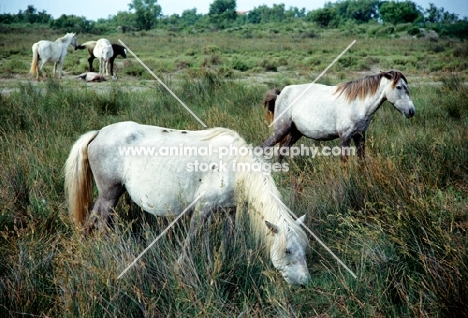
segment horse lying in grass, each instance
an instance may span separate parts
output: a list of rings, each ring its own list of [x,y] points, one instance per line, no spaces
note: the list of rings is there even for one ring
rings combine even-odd
[[[388,101],[399,111],[408,118],[415,116],[415,107],[410,97],[407,80],[402,73],[392,70],[334,86],[329,86],[318,84],[307,84],[287,86],[280,91],[276,89],[268,91],[265,95],[263,105],[267,120],[273,123],[274,131],[262,145],[262,147],[273,147],[280,141],[280,153],[287,153],[282,147],[292,147],[302,135],[315,140],[324,141],[339,138],[342,149],[342,159],[346,161],[346,154],[352,138],[357,148],[359,158],[365,158],[365,133],[368,128],[372,118],[383,102]]]
[[[120,55],[124,58],[128,57],[127,56],[127,52],[126,49],[122,46],[118,44],[112,44],[113,55],[111,56],[109,60],[110,68],[110,73],[114,75],[114,61],[116,57]],[[89,71],[94,73],[95,69],[93,67],[93,62],[96,57],[94,56],[93,51],[97,41],[89,41],[77,46],[76,49],[87,49],[90,56],[88,59],[89,67]]]
[[[54,63],[53,75],[55,75],[58,70],[60,79],[63,75],[62,69],[64,61],[67,54],[67,50],[69,45],[73,45],[76,50],[77,40],[75,33],[67,33],[66,35],[58,39],[54,42],[45,40],[42,40],[38,42],[33,44],[32,49],[33,56],[32,61],[30,72],[36,77],[36,80],[39,80],[39,70],[41,71],[44,78],[46,77],[43,67],[45,63]],[[38,64],[40,58],[41,60],[40,64]]]
[[[280,199],[280,195],[271,176],[260,168],[267,164],[250,152],[233,151],[220,158],[220,151],[233,148],[240,149],[249,146],[236,132],[223,128],[195,131],[182,131],[138,124],[133,122],[121,122],[82,135],[74,144],[65,165],[65,189],[70,211],[77,224],[89,231],[96,226],[112,223],[111,214],[122,194],[127,191],[133,201],[146,211],[157,216],[177,216],[199,196],[203,194],[193,206],[189,232],[184,242],[184,247],[178,262],[182,263],[188,257],[187,248],[215,209],[232,209],[228,219],[228,225],[233,225],[234,207],[245,201],[249,204],[249,218],[252,230],[269,251],[273,265],[280,271],[286,281],[293,284],[305,284],[310,280],[306,260],[307,237],[301,226],[305,216],[294,221]],[[160,155],[166,150],[190,144],[190,155],[183,150],[172,155]],[[98,190],[98,199],[92,205],[93,176]],[[140,151],[153,151],[146,154]]]
[[[106,78],[102,75],[96,72],[85,72],[75,77],[77,79],[81,79],[86,81],[87,82],[99,82],[106,81]]]

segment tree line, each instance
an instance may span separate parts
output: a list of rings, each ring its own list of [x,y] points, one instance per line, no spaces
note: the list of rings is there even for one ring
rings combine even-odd
[[[122,11],[108,18],[95,21],[88,20],[84,17],[63,14],[59,18],[55,19],[44,11],[40,12],[32,5],[28,5],[25,11],[20,10],[18,14],[0,14],[0,24],[24,23],[35,24],[46,24],[53,28],[92,33],[100,33],[111,27],[121,26],[122,30],[147,30],[166,27],[179,30],[196,27],[216,30],[252,24],[279,23],[298,21],[314,22],[319,28],[337,28],[351,22],[359,24],[368,23],[396,24],[407,23],[435,28],[443,28],[448,35],[464,38],[468,36],[468,17],[459,18],[457,14],[447,12],[444,8],[439,8],[430,3],[428,8],[422,8],[412,1],[352,0],[341,0],[326,3],[323,8],[308,11],[304,8],[290,7],[286,9],[285,4],[261,5],[247,12],[238,12],[236,0],[215,0],[211,3],[207,14],[198,14],[196,8],[184,10],[181,15],[175,14],[168,16],[163,15],[163,10],[156,0],[132,0],[127,11]]]

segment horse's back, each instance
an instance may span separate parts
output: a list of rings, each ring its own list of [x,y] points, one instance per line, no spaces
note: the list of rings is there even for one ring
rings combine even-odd
[[[81,44],[81,46],[83,46],[87,48],[92,49],[94,48],[97,42],[98,41],[95,41],[91,40],[93,41],[88,41]]]
[[[33,45],[33,50],[35,45],[40,58],[43,60],[54,62],[58,60],[62,54],[62,51],[60,47],[54,42],[46,40],[41,40]]]
[[[337,137],[336,127],[339,114],[342,110],[335,93],[336,87],[319,84],[302,84],[300,85],[294,85],[286,86],[281,92],[277,99],[275,111],[275,116],[280,116],[281,113],[285,112],[283,116],[287,117],[296,127],[302,134],[310,138],[318,140],[326,140],[333,139]]]
[[[228,146],[230,142],[236,138],[235,134],[221,133],[215,133],[211,130],[192,131],[176,130],[154,126],[142,125],[132,122],[122,122],[104,127],[89,146],[89,161],[99,187],[99,183],[119,182],[125,186],[133,201],[140,205],[144,210],[157,215],[163,215],[173,211],[181,212],[185,206],[189,203],[202,191],[208,191],[208,196],[215,204],[233,199],[232,187],[228,186],[234,184],[232,172],[220,173],[209,173],[204,169],[199,169],[198,165],[203,163],[207,169],[212,163],[218,165],[220,160],[216,151],[208,153],[210,145],[214,143],[214,139],[222,138],[222,144]],[[219,186],[222,182],[226,183],[224,189]],[[199,155],[200,148],[204,151],[203,155]],[[185,152],[188,146],[190,152]]]
[[[113,52],[112,45],[109,40],[102,38],[98,40],[97,40],[94,48],[93,51],[94,56],[98,58],[103,57],[109,58],[113,56]]]

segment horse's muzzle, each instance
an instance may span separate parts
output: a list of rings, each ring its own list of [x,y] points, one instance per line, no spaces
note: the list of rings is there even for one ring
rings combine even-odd
[[[406,118],[410,118],[414,116],[415,114],[415,110],[414,108],[410,108],[407,113],[405,113]]]

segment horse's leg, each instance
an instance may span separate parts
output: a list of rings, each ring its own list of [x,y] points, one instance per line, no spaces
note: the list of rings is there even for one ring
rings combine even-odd
[[[63,75],[63,66],[65,58],[65,55],[63,55],[60,59],[59,64],[60,62],[59,67],[59,77],[60,79]]]
[[[210,215],[212,211],[211,203],[205,202],[201,207],[198,203],[193,214],[190,223],[190,228],[186,238],[183,245],[182,252],[177,261],[178,265],[182,265],[188,257],[189,253],[190,242],[196,237],[200,229],[201,225],[204,225]]]
[[[103,63],[104,65],[103,59],[101,56],[99,59],[100,64],[99,69],[99,73],[100,75],[104,75],[103,68]]]
[[[93,63],[95,57],[93,56],[95,55],[91,55],[88,59],[89,65],[89,70],[90,72],[94,72]]]
[[[210,245],[209,244],[209,227],[206,225],[209,223],[210,217],[209,215],[206,220],[207,221],[202,222],[203,229],[204,241],[205,249],[207,258],[210,265],[210,267],[212,267],[213,261],[212,261]]]
[[[234,232],[235,224],[235,219],[236,209],[234,208],[228,208],[226,212],[227,216],[227,218],[224,224],[224,237],[221,252],[223,259],[226,259],[227,257],[230,253],[231,244]]]
[[[43,69],[44,65],[46,62],[46,60],[41,60],[41,62],[39,66],[39,70],[41,71],[43,78],[46,78],[46,74],[44,70]],[[39,72],[37,74],[37,78],[35,79],[39,80]]]
[[[289,148],[297,142],[303,135],[296,127],[294,123],[292,123],[289,133],[284,139],[280,141],[279,158],[279,160],[282,160],[283,156],[281,154],[283,149]]]
[[[275,126],[274,131],[265,142],[262,143],[261,147],[263,148],[272,147],[282,140],[283,139],[289,134],[291,127],[291,123],[280,123]]]
[[[112,225],[112,219],[111,214],[113,210],[117,204],[120,197],[125,192],[125,188],[119,183],[114,184],[103,188],[100,184],[98,185],[99,193],[98,198],[91,209],[90,217],[85,228],[87,233],[91,231],[95,228],[104,228]]]
[[[54,62],[54,64],[52,76],[54,78],[56,74],[57,68],[57,63],[59,62]]]
[[[340,136],[340,146],[342,151],[342,155],[341,159],[344,163],[345,162],[348,160],[348,156],[345,150],[343,149],[349,149],[351,138],[352,137],[346,136]]]
[[[111,57],[109,61],[110,63],[110,73],[113,77],[114,73],[113,70],[114,66],[114,62],[115,58],[114,56],[112,57]]]
[[[363,159],[365,158],[365,131],[363,131],[355,134],[352,138],[354,142],[357,149],[358,158]]]

